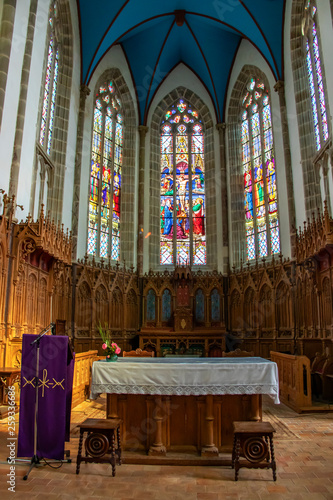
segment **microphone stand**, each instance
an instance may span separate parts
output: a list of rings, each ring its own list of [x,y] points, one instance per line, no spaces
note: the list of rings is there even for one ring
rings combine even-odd
[[[26,462],[30,462],[30,466],[28,472],[23,478],[23,480],[27,480],[30,473],[33,468],[43,464],[40,463],[40,459],[37,454],[38,419],[38,401],[39,397],[38,393],[39,375],[39,368],[40,342],[43,336],[51,330],[52,332],[54,327],[54,323],[50,323],[38,336],[38,337],[31,342],[30,345],[36,345],[36,360],[35,383],[35,399],[34,422],[34,454],[30,461],[25,459],[17,459],[14,461]],[[57,460],[48,463],[71,463],[71,458],[66,460]]]

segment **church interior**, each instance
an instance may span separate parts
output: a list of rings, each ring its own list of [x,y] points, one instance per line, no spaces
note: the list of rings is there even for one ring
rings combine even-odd
[[[102,330],[120,349],[118,365],[127,351],[145,352],[157,362],[190,359],[193,363],[241,354],[277,364],[280,405],[273,404],[267,393],[246,397],[234,407],[232,396],[216,396],[210,404],[192,394],[167,421],[168,444],[184,444],[176,433],[186,435],[181,421],[185,413],[194,422],[186,444],[201,449],[201,426],[212,425],[217,463],[211,458],[156,459],[131,457],[132,419],[123,424],[124,461],[112,478],[109,465],[83,464],[77,477],[74,465],[65,464],[59,472],[46,468],[34,471],[25,483],[21,466],[17,466],[16,495],[34,498],[165,498],[206,500],[224,498],[333,499],[332,463],[333,407],[333,117],[333,61],[329,54],[333,43],[333,0],[198,0],[88,2],[84,0],[1,0],[0,5],[0,379],[0,475],[7,475],[6,450],[8,421],[8,387],[14,386],[19,407],[23,335],[45,332],[66,337],[75,358],[72,400],[70,453],[75,463],[79,438],[79,424],[86,418],[110,418],[115,403],[124,421],[140,407],[120,393],[116,402],[108,393],[89,401],[94,362],[105,358]],[[234,482],[234,470],[223,467],[226,452],[231,456],[232,420],[252,420],[258,417],[274,426],[278,482],[273,482],[269,471],[241,469],[239,482]],[[142,418],[148,418],[155,402],[144,399]],[[171,398],[160,398],[164,408],[172,408]],[[0,491],[9,498],[8,485],[3,484]],[[150,448],[149,436],[141,451]],[[227,417],[231,424],[223,431]]]

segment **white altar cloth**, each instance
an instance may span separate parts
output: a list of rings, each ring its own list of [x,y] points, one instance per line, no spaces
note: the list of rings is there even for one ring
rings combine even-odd
[[[273,398],[275,403],[279,404],[279,386],[278,371],[276,363],[258,357],[240,358],[183,358],[175,360],[174,358],[126,358],[119,358],[116,362],[94,361],[92,368],[92,381],[90,398],[95,399],[101,393],[158,395],[237,395],[268,394]]]

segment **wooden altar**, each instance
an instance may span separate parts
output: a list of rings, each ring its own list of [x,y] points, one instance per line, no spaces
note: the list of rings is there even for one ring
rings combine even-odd
[[[189,453],[204,457],[217,457],[220,453],[232,451],[233,435],[232,425],[233,421],[260,421],[262,417],[262,395],[182,396],[158,396],[123,394],[107,394],[107,418],[122,418],[122,446],[125,451],[143,452],[152,456],[167,456],[167,452],[175,452],[180,454],[178,460],[182,459],[182,454]]]
[[[228,359],[224,358],[206,359],[191,358],[183,359],[139,358],[135,360],[127,358],[120,358],[117,363],[97,362],[93,363],[91,394],[92,399],[102,392],[107,392],[107,418],[122,418],[122,441],[124,450],[154,457],[166,457],[170,453],[179,453],[179,461],[185,453],[203,457],[218,457],[219,453],[231,452],[233,440],[232,421],[260,421],[262,417],[262,394],[271,394],[278,403],[278,378],[276,364],[261,358]]]

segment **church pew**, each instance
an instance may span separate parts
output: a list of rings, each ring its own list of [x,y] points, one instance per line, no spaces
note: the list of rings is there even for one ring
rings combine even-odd
[[[97,358],[98,350],[92,350],[76,354],[75,359],[73,385],[72,404],[72,408],[84,401],[89,397],[89,393],[91,381],[91,376],[92,364]]]
[[[285,404],[297,412],[300,413],[312,405],[311,390],[311,381],[310,360],[305,356],[297,356],[271,351],[270,353],[272,361],[276,363],[278,367],[279,377],[280,400]]]

